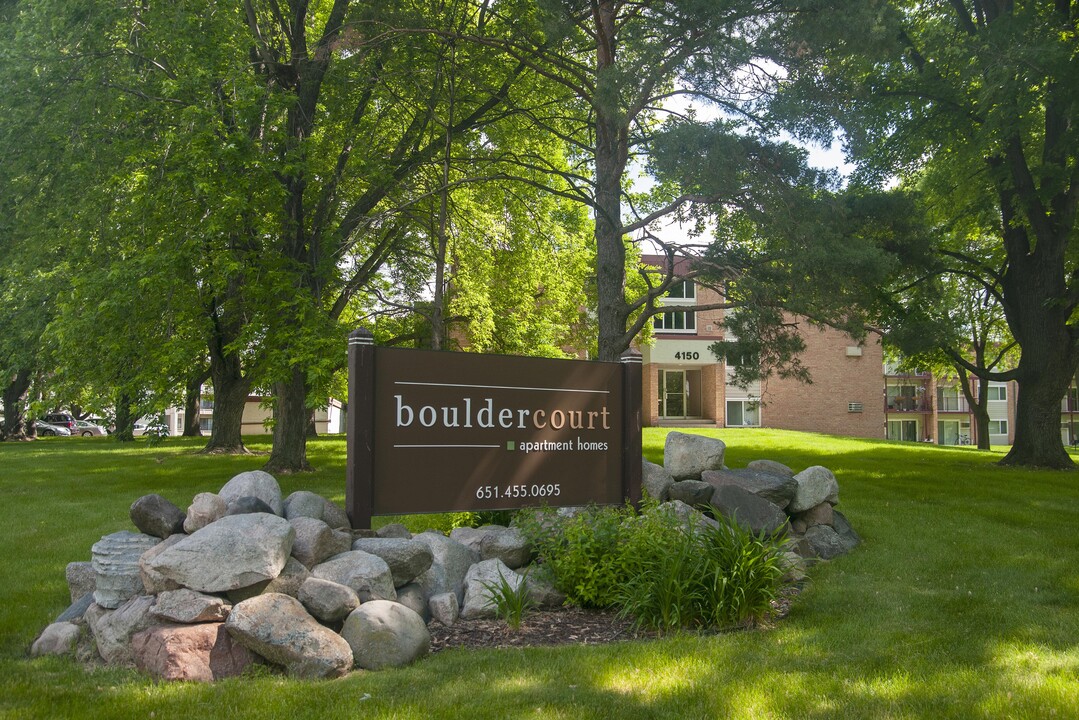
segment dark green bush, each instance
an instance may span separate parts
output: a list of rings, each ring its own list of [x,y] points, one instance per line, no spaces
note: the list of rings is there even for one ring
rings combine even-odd
[[[782,537],[755,534],[736,525],[720,522],[719,526],[689,525],[666,506],[649,504],[638,514],[631,508],[590,509],[570,518],[544,513],[521,516],[517,521],[570,603],[594,607],[614,606],[641,626],[665,631],[680,628],[725,627],[768,612],[783,583]]]

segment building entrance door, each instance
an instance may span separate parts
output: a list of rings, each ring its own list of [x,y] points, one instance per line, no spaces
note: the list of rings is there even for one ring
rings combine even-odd
[[[670,370],[660,369],[660,416],[668,418],[683,418],[687,417],[686,406],[686,397],[687,393],[686,372],[682,370]]]

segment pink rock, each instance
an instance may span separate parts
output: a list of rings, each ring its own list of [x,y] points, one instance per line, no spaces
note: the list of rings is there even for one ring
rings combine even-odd
[[[238,675],[256,660],[255,656],[242,646],[234,642],[222,623],[206,623],[194,625],[153,627],[135,635],[132,642],[137,668],[159,679],[210,682],[214,680]]]

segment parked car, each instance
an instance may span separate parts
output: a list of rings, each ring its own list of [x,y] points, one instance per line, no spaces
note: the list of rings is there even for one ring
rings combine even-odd
[[[37,420],[34,425],[39,436],[70,436],[72,432],[68,428],[60,425],[56,425],[42,420]]]
[[[40,419],[45,422],[54,425],[67,428],[72,434],[74,433],[76,420],[72,414],[61,412],[47,414]]]
[[[140,422],[136,422],[133,429],[133,435],[137,436],[148,435],[150,436],[165,437],[170,434],[167,425],[159,423],[153,423],[145,424]]]
[[[79,435],[83,437],[102,436],[107,434],[106,428],[92,422],[85,420],[77,420],[72,434]]]

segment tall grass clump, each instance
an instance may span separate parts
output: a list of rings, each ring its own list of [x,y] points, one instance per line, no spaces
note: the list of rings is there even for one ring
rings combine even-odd
[[[638,513],[632,507],[593,509],[570,518],[538,513],[518,522],[571,604],[594,607],[613,607],[641,627],[665,632],[683,628],[723,628],[768,614],[781,588],[785,571],[782,536],[757,534],[721,519],[718,525],[689,522],[662,505],[648,504]]]

